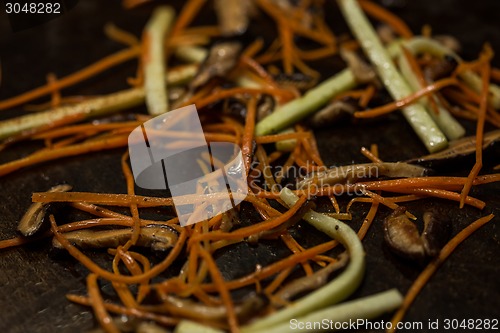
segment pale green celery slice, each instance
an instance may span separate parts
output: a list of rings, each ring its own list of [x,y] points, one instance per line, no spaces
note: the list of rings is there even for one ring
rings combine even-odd
[[[257,123],[255,130],[255,134],[259,136],[276,133],[288,127],[301,120],[310,114],[316,111],[334,97],[343,92],[354,88],[357,84],[351,69],[347,68],[338,73],[309,91],[303,96],[279,107],[274,112]]]
[[[154,11],[151,18],[147,23],[144,29],[143,35],[148,42],[143,46],[147,48],[146,53],[143,57],[144,71],[144,86],[146,94],[146,103],[149,114],[154,116],[162,114],[168,111],[168,99],[167,86],[164,78],[164,74],[166,70],[166,62],[164,42],[175,16],[174,8],[167,6],[159,6]]]
[[[379,39],[373,27],[363,12],[356,0],[339,0],[340,7],[347,22],[368,57],[376,69],[384,85],[395,100],[401,99],[411,94],[412,90],[397,69],[391,58]],[[447,146],[447,140],[445,136],[441,131],[422,105],[418,104],[413,104],[403,108],[403,114],[416,133],[429,151],[434,152],[441,150]]]

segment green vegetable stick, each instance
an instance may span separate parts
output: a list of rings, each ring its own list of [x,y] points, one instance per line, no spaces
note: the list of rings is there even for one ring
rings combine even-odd
[[[438,125],[439,127],[445,134],[449,140],[454,140],[463,137],[465,134],[465,130],[457,120],[443,107],[439,101],[435,102],[438,108],[439,112],[437,115],[430,107],[429,98],[423,98],[419,101],[426,107],[429,114]],[[420,83],[415,74],[414,74],[408,61],[404,55],[400,53],[398,60],[399,66],[403,75],[411,87],[414,92],[424,88]]]
[[[304,215],[303,219],[320,231],[337,240],[344,245],[348,252],[350,257],[349,265],[340,275],[323,287],[311,293],[295,302],[291,305],[256,322],[246,327],[245,331],[250,333],[258,330],[267,331],[273,326],[287,322],[291,319],[306,315],[314,311],[339,302],[346,298],[354,292],[362,281],[365,266],[364,251],[361,243],[357,235],[351,227],[336,219],[310,210]],[[284,188],[280,193],[280,197],[290,208],[299,199],[289,188]]]
[[[394,99],[398,100],[410,95],[412,91],[408,84],[401,75],[394,64],[356,0],[339,0],[340,7],[347,22],[368,57],[375,67],[383,83]],[[418,104],[413,104],[403,108],[403,114],[423,143],[430,152],[435,152],[447,147],[447,141],[445,136],[440,130],[422,105]]]
[[[49,125],[68,117],[75,116],[75,121],[78,119],[77,116],[81,115],[83,119],[92,118],[111,114],[129,108],[140,105],[144,103],[145,94],[144,89],[141,87],[121,91],[111,94],[94,98],[72,105],[58,107],[45,111],[9,119],[4,121],[0,121],[0,140],[19,134],[22,132]],[[181,84],[195,75],[197,71],[197,65],[187,65],[175,71],[169,71],[166,76],[166,80],[171,86]]]
[[[292,125],[312,113],[316,111],[325,104],[332,98],[340,93],[354,88],[357,84],[354,76],[351,70],[347,68],[310,90],[302,97],[294,100],[278,108],[271,114],[256,124],[255,135],[260,136],[275,133]]]
[[[0,122],[0,140],[13,135],[20,134],[21,132],[45,126],[71,116],[81,116],[85,119],[110,114],[121,110],[139,105],[144,102],[144,90],[141,88],[133,88],[108,95],[91,99],[74,105],[58,107],[47,111],[27,115],[10,119]]]
[[[144,74],[144,85],[146,93],[146,104],[149,113],[154,116],[162,114],[168,111],[168,101],[167,86],[164,79],[164,75],[166,68],[166,61],[164,49],[165,38],[175,17],[175,12],[170,6],[159,6],[154,11],[151,18],[146,25],[143,34],[143,38],[146,42],[144,46],[147,52],[143,54]]]
[[[358,322],[361,319],[373,319],[385,313],[396,309],[403,303],[403,297],[398,290],[392,289],[387,291],[378,293],[377,294],[357,299],[322,309],[308,315],[287,321],[275,326],[256,331],[248,331],[254,333],[287,333],[291,331],[307,333],[312,331],[303,323],[309,323],[318,322],[323,323],[327,320],[329,333],[344,328],[348,328],[350,321]],[[243,327],[242,332],[247,332]],[[319,331],[327,331],[325,330],[316,330]]]

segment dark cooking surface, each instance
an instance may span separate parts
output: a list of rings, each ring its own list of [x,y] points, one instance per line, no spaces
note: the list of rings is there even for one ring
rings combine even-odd
[[[12,34],[6,18],[0,14],[0,53],[2,68],[1,100],[44,83],[45,73],[52,72],[64,76],[121,47],[106,39],[102,32],[102,26],[109,21],[139,34],[151,7],[129,12],[121,11],[118,1],[82,0],[75,8],[61,18],[38,27]],[[448,213],[453,222],[454,234],[476,218],[492,212],[497,215],[494,221],[477,232],[456,250],[418,297],[405,317],[405,321],[422,321],[425,328],[429,319],[500,318],[500,244],[498,226],[500,211],[500,186],[493,184],[474,189],[472,194],[488,203],[484,212],[468,208],[458,210],[457,204],[435,200],[426,200],[408,206],[417,216],[430,207],[437,207]],[[37,244],[0,251],[0,332],[79,332],[94,328],[93,316],[85,308],[69,303],[63,296],[68,293],[84,293],[86,270],[70,258],[50,252],[50,241],[43,241]],[[18,220],[30,203],[30,193],[45,190],[56,184],[67,182],[77,191],[122,193],[126,191],[119,161],[123,149],[71,158],[16,172],[0,179],[0,239],[13,238]],[[415,32],[424,24],[431,24],[435,33],[448,33],[458,37],[463,43],[465,59],[475,57],[484,41],[490,41],[495,51],[500,52],[500,24],[498,20],[500,5],[498,0],[472,2],[468,0],[423,1],[385,0],[387,4],[407,21]],[[347,124],[317,132],[319,147],[327,164],[342,164],[365,161],[359,152],[360,147],[378,143],[383,160],[391,161],[402,160],[425,153],[414,134],[398,114],[393,114],[386,118],[357,125]],[[375,222],[363,243],[367,254],[367,268],[364,282],[353,298],[396,287],[404,294],[422,268],[394,258],[382,244],[381,220],[389,211],[381,207]],[[133,75],[134,69],[130,62],[73,88],[65,90],[65,94],[93,94],[111,92],[125,87],[124,78]],[[258,260],[264,260],[278,254],[270,245],[256,248],[244,246],[234,249],[231,257],[244,268],[255,266]],[[37,146],[29,142],[0,154],[0,163],[27,153]],[[356,230],[370,206],[357,204],[355,218],[351,223]],[[472,161],[466,160],[448,173],[466,175]],[[222,257],[218,260],[227,277],[236,273],[234,267]],[[333,22],[339,22],[339,12],[333,4],[327,6]],[[500,159],[492,157],[482,172],[489,173]],[[0,112],[0,119],[19,110]],[[474,132],[474,124],[466,124],[470,135]],[[301,237],[306,245],[312,236],[308,234]],[[323,62],[325,72],[335,70]],[[334,23],[333,28],[335,32],[343,28]]]

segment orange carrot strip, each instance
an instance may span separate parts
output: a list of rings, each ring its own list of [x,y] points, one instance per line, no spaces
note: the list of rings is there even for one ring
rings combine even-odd
[[[413,103],[422,97],[430,94],[443,88],[453,85],[457,85],[458,83],[457,79],[453,77],[439,80],[404,98],[374,109],[367,111],[355,112],[354,116],[358,118],[369,118],[378,116],[386,114],[397,110],[403,107]]]
[[[206,1],[207,0],[188,0],[184,5],[176,21],[171,33],[171,37],[178,35],[181,31],[187,27],[198,13]]]
[[[244,162],[246,173],[246,177],[248,175],[253,158],[252,150],[255,126],[257,103],[256,98],[251,98],[247,106],[247,112],[245,120],[245,130],[243,134],[241,150]]]
[[[27,238],[26,237],[18,236],[14,237],[10,239],[2,240],[0,240],[0,250],[3,249],[19,246],[37,241],[41,239],[47,238],[51,236],[53,234],[49,231],[41,235],[36,236]]]
[[[367,233],[375,217],[378,210],[379,204],[378,200],[377,202],[375,199],[372,203],[371,207],[362,224],[360,228],[357,233],[360,240],[363,240]]]
[[[422,289],[442,264],[453,252],[456,248],[460,244],[477,230],[484,225],[493,219],[494,215],[490,214],[475,221],[465,228],[447,243],[442,249],[437,257],[427,265],[427,267],[421,272],[408,291],[403,301],[403,303],[391,320],[393,329],[387,332],[394,332],[397,325],[403,318],[406,312],[409,308]]]
[[[0,102],[0,110],[4,110],[27,102],[51,93],[51,92],[71,86],[86,79],[96,75],[105,70],[131,59],[138,57],[141,51],[140,47],[132,47],[107,56],[92,64],[76,72],[58,80],[58,81],[50,85],[45,85],[14,97],[1,101]]]
[[[397,33],[402,37],[406,39],[413,37],[413,34],[410,29],[405,22],[395,15],[378,5],[371,1],[364,0],[360,0],[359,4],[364,11],[369,15],[389,25]]]
[[[189,243],[197,242],[203,240],[210,240],[233,239],[242,239],[258,233],[262,231],[269,230],[274,228],[284,223],[289,219],[297,212],[307,199],[304,195],[286,212],[280,216],[260,223],[255,224],[251,226],[241,228],[235,231],[228,233],[220,232],[216,231],[205,234],[197,235],[192,237],[189,241]]]
[[[256,143],[261,144],[273,143],[275,142],[287,140],[292,139],[304,139],[311,136],[311,132],[295,132],[293,133],[289,133],[279,134],[260,136],[255,137],[255,139]]]
[[[282,89],[270,88],[262,88],[258,89],[250,88],[231,88],[233,89],[228,89],[217,91],[210,95],[204,98],[197,101],[194,101],[191,100],[183,104],[184,106],[191,104],[195,102],[198,109],[200,109],[220,100],[227,98],[232,97],[239,94],[258,95],[265,94],[273,95],[277,95],[285,99],[293,98],[290,91],[287,91]]]
[[[415,75],[419,83],[420,87],[420,88],[424,87],[428,84],[427,83],[422,70],[419,65],[417,61],[413,55],[407,48],[403,46],[402,48],[403,54],[408,62],[412,71]],[[434,98],[430,97],[428,99],[432,108],[435,113],[435,114],[439,114],[439,109]]]
[[[119,136],[117,137],[107,138],[99,140],[86,142],[82,143],[50,150],[48,150],[38,153],[34,153],[26,157],[0,165],[0,176],[6,175],[22,168],[66,157],[79,155],[97,151],[117,148],[126,146],[128,143],[128,136]]]
[[[361,148],[361,153],[371,161],[374,163],[382,163],[382,160],[381,160],[370,151],[364,147]]]
[[[108,333],[120,333],[120,331],[114,323],[111,317],[108,313],[104,305],[104,302],[101,296],[97,282],[97,274],[90,274],[87,278],[87,287],[89,294],[90,303],[94,311],[94,313],[101,327]]]
[[[235,280],[229,281],[226,282],[226,286],[231,290],[240,288],[249,285],[273,275],[283,270],[305,261],[313,258],[317,255],[325,252],[336,246],[339,242],[333,241],[324,243],[306,250],[306,251],[291,255],[281,260],[260,269],[255,272]],[[209,284],[202,285],[203,291],[212,292],[217,290],[215,284],[211,283]]]
[[[460,208],[463,208],[464,204],[472,186],[474,180],[478,175],[482,167],[482,153],[483,149],[484,127],[487,109],[488,104],[489,86],[491,67],[489,62],[486,62],[483,67],[482,74],[482,88],[480,104],[480,108],[478,116],[476,131],[476,159],[475,164],[470,172],[466,182],[463,188],[461,193],[460,204]]]
[[[143,319],[152,320],[160,324],[167,326],[172,326],[176,325],[180,321],[177,319],[160,315],[154,313],[146,312],[140,309],[134,308],[127,308],[119,305],[106,302],[103,306],[109,311],[115,313]],[[65,297],[70,301],[81,305],[90,306],[92,301],[87,297],[69,294]]]
[[[204,259],[207,264],[209,270],[214,284],[216,286],[226,308],[228,320],[229,328],[232,333],[236,333],[240,331],[238,325],[238,321],[235,310],[233,302],[226,283],[223,278],[223,277],[214,260],[208,251],[203,248],[204,247],[199,246],[200,256]]]
[[[134,121],[127,122],[110,123],[96,124],[82,124],[70,126],[66,126],[62,128],[59,128],[44,132],[33,136],[34,139],[45,139],[49,138],[51,139],[79,133],[102,131],[110,130],[120,128],[125,128],[129,127],[132,129],[142,124],[142,122]]]

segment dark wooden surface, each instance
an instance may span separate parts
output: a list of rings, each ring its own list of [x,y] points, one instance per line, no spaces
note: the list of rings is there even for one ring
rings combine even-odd
[[[71,11],[59,19],[29,30],[12,33],[5,18],[0,13],[0,54],[2,66],[2,83],[0,87],[0,98],[4,99],[44,83],[46,73],[51,72],[64,76],[120,48],[117,44],[106,39],[101,31],[105,22],[113,22],[138,34],[148,17],[150,7],[130,12],[121,11],[118,1],[83,0]],[[5,332],[84,332],[94,327],[93,317],[87,309],[70,303],[63,296],[68,293],[84,293],[87,270],[70,258],[52,251],[48,240],[31,245],[0,251],[0,331]],[[458,249],[431,280],[410,309],[404,320],[426,322],[437,319],[500,318],[500,287],[498,282],[500,269],[500,242],[497,216],[494,221],[477,232]],[[79,157],[70,158],[17,172],[0,179],[0,239],[14,237],[17,222],[30,203],[31,193],[45,190],[56,184],[65,182],[73,185],[76,191],[88,191],[125,193],[119,162],[123,149]],[[432,24],[435,33],[447,33],[457,36],[463,43],[465,57],[470,59],[476,56],[483,42],[490,41],[495,50],[500,51],[500,25],[497,16],[500,11],[500,2],[496,0],[471,2],[465,0],[423,1],[385,0],[417,32],[424,23]],[[322,156],[328,164],[341,164],[365,161],[359,153],[360,147],[378,143],[382,158],[388,161],[401,160],[423,154],[424,150],[401,116],[394,114],[384,119],[356,124],[347,123],[316,132]],[[353,298],[396,287],[404,294],[422,268],[395,258],[382,244],[381,221],[389,212],[382,208],[364,243],[367,254],[367,268],[364,282]],[[456,204],[437,200],[428,200],[407,206],[418,215],[428,208],[439,208],[452,219],[454,234],[477,217],[493,212],[500,217],[500,185],[488,185],[473,190],[472,194],[489,204],[483,212],[468,208],[459,211]],[[233,248],[230,253],[219,255],[217,259],[226,277],[235,276],[260,262],[284,254],[271,243],[254,248],[243,246]],[[124,78],[135,73],[131,64],[121,66],[64,92],[68,94],[98,94],[125,88]],[[24,155],[36,148],[36,144],[26,142],[0,154],[0,163]],[[330,2],[327,7],[334,31],[345,30],[336,7]],[[473,161],[465,160],[440,173],[466,175]],[[303,244],[314,242],[317,233],[306,228],[294,231]],[[370,206],[359,205],[352,224],[357,229]],[[491,156],[483,172],[488,173],[500,160],[497,155]],[[16,109],[0,113],[0,119],[22,111]],[[327,72],[335,70],[327,63],[318,64]],[[474,124],[465,123],[470,134],[474,133]]]

